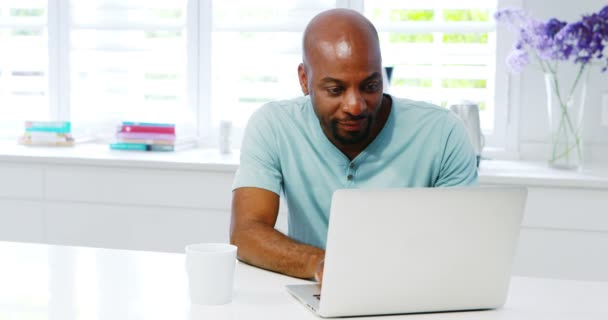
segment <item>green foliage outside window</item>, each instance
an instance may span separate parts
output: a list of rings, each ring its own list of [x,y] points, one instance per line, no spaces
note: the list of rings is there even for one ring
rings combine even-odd
[[[391,81],[391,85],[393,86],[402,87],[416,87],[427,88],[432,87],[432,79],[424,78],[396,78]]]
[[[450,22],[485,22],[489,21],[489,17],[490,15],[488,10],[477,10],[472,9],[468,10],[443,10],[444,20]]]
[[[487,84],[487,81],[483,79],[442,79],[442,87],[445,88],[486,88]]]
[[[11,36],[38,36],[42,35],[42,30],[40,29],[17,29],[15,28],[11,30]]]
[[[394,22],[419,21],[433,21],[435,14],[434,10],[419,10],[397,9],[391,9],[389,12],[389,21]],[[372,14],[373,19],[378,19],[382,18],[383,9],[379,8],[374,8]]]
[[[464,43],[469,44],[488,44],[488,33],[450,33],[443,35],[443,43],[452,43],[452,44],[456,43],[460,44]]]
[[[392,9],[389,14],[391,23],[392,22],[418,21],[433,21],[435,13],[434,10],[412,10],[396,9]]]
[[[433,43],[434,39],[433,34],[416,34],[396,33],[389,33],[389,41],[392,43]]]
[[[156,18],[165,19],[179,19],[182,15],[182,10],[180,9],[155,9],[154,11],[153,9],[153,14]]]
[[[40,8],[12,8],[10,11],[10,16],[15,17],[39,17],[44,15],[45,14],[45,10]]]

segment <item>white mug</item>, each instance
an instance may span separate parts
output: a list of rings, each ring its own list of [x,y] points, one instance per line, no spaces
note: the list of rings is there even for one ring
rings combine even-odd
[[[237,247],[233,245],[222,243],[200,243],[186,246],[186,270],[188,275],[189,291],[192,304],[209,305],[216,305],[229,303],[232,299],[235,265],[236,265],[236,255]]]

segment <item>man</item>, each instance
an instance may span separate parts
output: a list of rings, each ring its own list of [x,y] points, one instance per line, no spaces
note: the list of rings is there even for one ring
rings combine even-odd
[[[462,124],[445,109],[425,103],[396,98],[383,94],[382,66],[378,35],[372,23],[357,12],[344,9],[335,9],[318,14],[307,26],[303,39],[303,61],[298,68],[300,84],[305,97],[267,104],[253,114],[249,121],[242,144],[240,165],[234,183],[231,228],[231,243],[238,245],[238,259],[260,267],[296,277],[321,279],[332,191],[343,188],[432,187],[471,185],[477,184],[476,158]],[[280,192],[285,196],[289,211],[288,237],[274,229],[278,213]],[[373,236],[373,226],[370,225],[370,234],[361,236]]]

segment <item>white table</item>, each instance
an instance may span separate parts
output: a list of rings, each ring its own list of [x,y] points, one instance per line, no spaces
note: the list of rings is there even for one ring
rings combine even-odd
[[[42,319],[65,320],[88,319],[96,320],[151,319],[215,319],[319,319],[286,292],[284,285],[307,282],[270,272],[239,263],[236,272],[234,301],[229,305],[210,307],[191,305],[189,301],[183,255],[166,253],[129,251],[5,242],[0,242],[0,319]],[[486,311],[389,316],[380,319],[474,319],[594,320],[608,320],[608,282],[589,282],[513,277],[507,304],[502,309]]]

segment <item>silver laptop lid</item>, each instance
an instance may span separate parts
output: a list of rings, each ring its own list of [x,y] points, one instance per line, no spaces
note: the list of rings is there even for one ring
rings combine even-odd
[[[324,276],[319,314],[326,317],[483,309],[501,307],[505,302],[512,265],[527,193],[524,187],[488,188],[380,189],[373,190],[365,189],[338,190],[333,195],[327,243]]]

